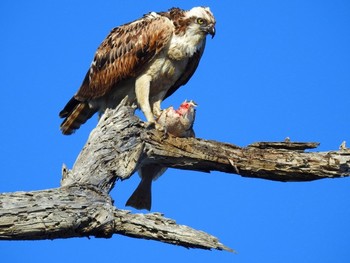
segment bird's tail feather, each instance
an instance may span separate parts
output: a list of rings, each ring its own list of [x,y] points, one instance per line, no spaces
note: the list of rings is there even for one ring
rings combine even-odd
[[[60,118],[65,118],[60,127],[61,130],[64,135],[70,135],[89,119],[96,111],[95,109],[91,108],[87,102],[82,102],[77,100],[73,97],[66,105],[63,110],[59,113]]]

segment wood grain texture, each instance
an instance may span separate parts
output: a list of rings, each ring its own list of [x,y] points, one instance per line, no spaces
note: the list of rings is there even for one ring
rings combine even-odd
[[[177,138],[145,126],[138,118],[133,115],[134,109],[121,104],[114,110],[107,110],[100,120],[98,126],[94,129],[71,170],[64,166],[62,170],[61,188],[30,192],[4,193],[0,195],[0,240],[33,240],[92,236],[108,238],[115,234],[120,234],[132,237],[150,239],[191,248],[230,250],[211,235],[183,225],[178,225],[174,220],[163,217],[160,213],[142,214],[133,214],[128,211],[117,209],[114,205],[109,193],[117,180],[124,180],[133,175],[138,168],[145,164],[156,163],[167,167],[208,172],[217,171],[248,177],[287,182],[296,181],[309,181],[318,179],[347,177],[350,173],[350,152],[343,143],[339,150],[326,152],[312,152],[308,149],[317,147],[318,143],[291,142],[287,140],[283,142],[261,142],[242,147],[231,144],[195,138]]]
[[[0,240],[35,240],[94,236],[108,238],[115,234],[120,234],[132,237],[150,239],[191,248],[231,250],[223,245],[214,237],[201,231],[198,231],[186,226],[176,224],[173,220],[163,217],[160,213],[142,214],[133,214],[128,211],[115,208],[111,199],[108,195],[102,193],[96,188],[86,188],[78,185],[40,191],[0,194]]]
[[[258,178],[285,182],[310,181],[319,179],[347,177],[350,173],[350,152],[348,149],[335,151],[323,152],[306,152],[299,149],[305,147],[307,148],[318,143],[293,143],[292,149],[288,149],[290,142],[284,142],[273,143],[273,147],[266,147],[265,142],[263,148],[257,147],[258,143],[245,147],[240,147],[230,144],[215,141],[192,138],[177,138],[171,137],[162,140],[157,136],[152,134],[143,139],[146,143],[145,149],[150,153],[148,157],[157,162],[161,162],[168,167],[208,172],[213,171],[218,171],[240,175],[244,177]]]

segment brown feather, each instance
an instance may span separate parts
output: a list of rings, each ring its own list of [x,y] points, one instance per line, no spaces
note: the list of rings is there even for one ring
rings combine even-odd
[[[60,117],[62,112],[62,117],[66,117],[64,121],[62,123],[60,127],[61,130],[64,135],[69,135],[71,134],[89,119],[89,118],[97,111],[89,107],[88,103],[84,102],[80,102],[73,97],[64,109],[65,110],[61,110]]]
[[[75,96],[75,98],[81,101],[98,98],[103,96],[113,88],[117,88],[117,84],[121,81],[127,79],[137,76],[140,71],[167,45],[173,32],[170,20],[166,17],[155,17],[150,18],[146,16],[139,20],[113,29],[107,37],[101,44],[97,50],[92,64],[80,88]]]
[[[158,14],[168,17],[171,21],[172,19],[175,29],[174,33],[178,35],[182,35],[186,32],[186,28],[189,24],[192,21],[188,19],[185,19],[184,12],[185,11],[179,8],[172,8],[167,12],[162,12]]]

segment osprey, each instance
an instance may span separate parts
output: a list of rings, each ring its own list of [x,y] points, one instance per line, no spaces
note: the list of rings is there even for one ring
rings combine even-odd
[[[98,111],[101,115],[107,108],[114,108],[128,95],[128,104],[136,104],[141,109],[149,123],[155,123],[155,118],[161,115],[161,102],[172,94],[181,86],[187,83],[196,70],[205,47],[206,35],[210,34],[213,38],[215,34],[215,18],[208,7],[195,7],[187,11],[175,7],[166,12],[152,12],[133,22],[114,28],[98,48],[94,58],[80,88],[58,115],[64,119],[60,127],[62,134],[70,135]]]

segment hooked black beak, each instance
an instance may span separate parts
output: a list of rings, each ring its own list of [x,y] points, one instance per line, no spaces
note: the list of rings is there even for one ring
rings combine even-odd
[[[209,25],[207,29],[207,33],[211,35],[213,40],[214,37],[216,32],[215,25]]]

